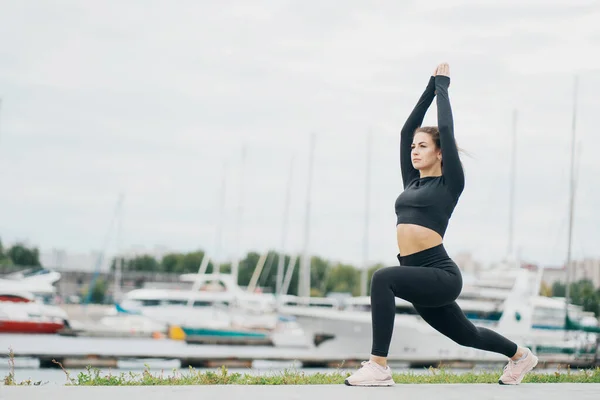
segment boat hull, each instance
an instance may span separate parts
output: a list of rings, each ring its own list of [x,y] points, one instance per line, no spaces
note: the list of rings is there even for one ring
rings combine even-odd
[[[272,346],[273,343],[268,333],[252,331],[229,329],[200,328],[182,327],[182,329],[185,334],[185,341],[190,344],[211,344],[244,345],[263,345]]]
[[[64,328],[64,323],[50,322],[26,321],[0,321],[0,333],[21,334],[55,334]]]

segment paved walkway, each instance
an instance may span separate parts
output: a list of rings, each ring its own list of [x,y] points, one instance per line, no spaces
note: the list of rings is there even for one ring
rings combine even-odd
[[[496,384],[413,384],[399,384],[393,387],[371,388],[348,387],[344,385],[298,385],[261,386],[245,385],[198,386],[151,386],[129,387],[77,387],[55,386],[27,387],[0,387],[0,400],[44,399],[77,400],[130,400],[140,395],[145,400],[162,400],[166,399],[189,400],[226,398],[252,400],[341,399],[348,400],[379,399],[377,400],[422,399],[462,400],[467,399],[503,400],[528,399],[563,400],[567,398],[579,400],[600,400],[600,384],[522,384],[518,386],[503,386]]]

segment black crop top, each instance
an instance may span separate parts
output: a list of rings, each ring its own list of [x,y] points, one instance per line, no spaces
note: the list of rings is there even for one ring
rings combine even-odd
[[[447,228],[450,217],[464,188],[464,174],[454,139],[452,113],[448,95],[448,90],[450,78],[446,76],[432,76],[424,92],[401,130],[400,147],[400,161],[404,190],[397,198],[395,204],[395,209],[397,217],[397,224],[415,224],[432,229],[443,237]],[[427,110],[436,95],[437,99],[438,128],[440,132],[440,141],[442,156],[442,175],[420,178],[420,172],[412,166],[411,155],[411,149],[414,132],[421,125]]]

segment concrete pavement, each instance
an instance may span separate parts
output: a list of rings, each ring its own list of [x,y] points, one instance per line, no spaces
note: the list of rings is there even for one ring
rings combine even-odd
[[[555,383],[553,384],[522,384],[518,386],[503,386],[496,384],[398,384],[392,387],[364,388],[341,385],[293,385],[261,386],[245,385],[182,386],[92,387],[45,386],[33,387],[0,387],[0,400],[11,400],[57,399],[64,400],[129,400],[139,396],[146,400],[162,400],[166,398],[179,400],[222,399],[227,398],[249,400],[293,400],[308,399],[312,400],[327,399],[361,400],[365,399],[390,400],[408,399],[455,400],[473,399],[498,400],[532,399],[561,400],[568,398],[575,400],[600,400],[600,384],[591,384]]]

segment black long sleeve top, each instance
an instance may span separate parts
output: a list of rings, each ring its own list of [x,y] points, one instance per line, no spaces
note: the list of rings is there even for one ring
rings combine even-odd
[[[415,224],[432,229],[443,237],[447,228],[449,220],[461,194],[464,188],[464,173],[454,138],[452,113],[448,93],[450,78],[446,76],[431,76],[427,86],[401,130],[400,147],[400,161],[404,190],[397,198],[395,204],[395,209],[397,217],[397,224]],[[414,132],[421,125],[427,110],[435,97],[437,98],[438,124],[442,157],[442,175],[420,178],[419,171],[412,166],[411,155],[411,149]]]

